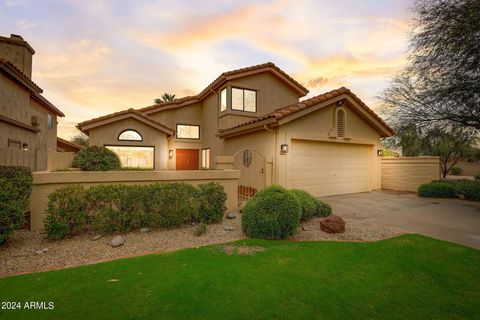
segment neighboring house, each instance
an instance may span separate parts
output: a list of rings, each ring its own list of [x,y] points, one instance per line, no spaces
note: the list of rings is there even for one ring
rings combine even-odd
[[[32,81],[32,57],[35,52],[31,46],[19,35],[11,35],[10,38],[0,36],[0,165],[23,165],[31,167],[35,171],[47,170],[49,153],[56,152],[57,142],[57,117],[65,115],[42,95],[43,90]]]
[[[240,184],[253,192],[270,184],[279,184],[289,188],[303,188],[316,196],[368,191],[380,189],[380,158],[376,155],[381,148],[380,139],[394,134],[392,129],[347,88],[342,88],[302,101],[298,100],[308,93],[307,89],[272,63],[268,63],[223,73],[199,94],[135,110],[129,109],[80,123],[76,126],[89,136],[90,144],[109,147],[119,155],[124,166],[139,167],[152,167],[156,170],[191,170],[221,168],[233,157],[235,168],[241,171]]]
[[[71,152],[76,153],[81,150],[85,148],[84,147],[80,145],[74,143],[63,139],[59,137],[57,137],[57,144],[56,151],[59,152]]]

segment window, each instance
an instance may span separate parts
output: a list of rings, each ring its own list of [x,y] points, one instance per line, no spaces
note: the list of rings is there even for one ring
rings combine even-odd
[[[227,88],[224,88],[220,93],[220,111],[222,112],[226,110],[227,108]]]
[[[345,135],[345,111],[341,109],[337,111],[337,123],[338,137],[344,137]]]
[[[8,139],[8,147],[17,149],[21,149],[22,148],[22,144],[21,141],[13,139]]]
[[[53,116],[51,114],[47,114],[47,129],[53,129],[54,124],[53,123]]]
[[[208,148],[206,149],[202,149],[201,154],[201,168],[204,169],[210,169],[210,149]]]
[[[251,112],[256,112],[256,91],[236,88],[232,88],[232,109],[237,110]]]
[[[118,137],[118,140],[123,141],[141,141],[143,140],[142,136],[138,132],[134,130],[129,129],[127,130],[122,131]]]
[[[118,155],[122,167],[137,168],[154,169],[154,147],[132,146],[110,146],[106,145],[105,147],[111,150]]]
[[[200,126],[196,125],[177,124],[176,128],[177,134],[177,138],[182,139],[200,139]]]

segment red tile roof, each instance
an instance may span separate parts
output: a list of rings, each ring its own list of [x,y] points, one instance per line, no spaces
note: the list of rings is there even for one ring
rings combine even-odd
[[[293,104],[279,108],[271,112],[248,121],[225,129],[219,129],[218,134],[223,135],[235,129],[245,127],[265,120],[272,119],[278,121],[289,115],[331,99],[344,94],[348,94],[366,111],[382,124],[385,128],[393,134],[394,130],[390,127],[372,110],[352,92],[348,88],[342,87],[341,88],[307,99],[294,104]]]

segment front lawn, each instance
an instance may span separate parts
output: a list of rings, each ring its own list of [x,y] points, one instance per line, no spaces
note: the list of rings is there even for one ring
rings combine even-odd
[[[55,310],[32,310],[12,311],[0,310],[0,319],[230,319],[330,319],[334,318],[357,319],[431,319],[480,318],[480,251],[462,246],[417,235],[405,235],[396,238],[370,243],[269,241],[265,240],[244,240],[233,244],[254,246],[250,253],[243,247],[237,250],[221,245],[184,250],[167,254],[150,255],[75,268],[0,279],[0,301],[37,301],[54,302]]]

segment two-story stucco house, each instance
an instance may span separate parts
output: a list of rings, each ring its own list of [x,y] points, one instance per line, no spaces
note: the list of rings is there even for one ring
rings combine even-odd
[[[55,153],[57,149],[57,117],[64,117],[63,113],[42,95],[43,90],[32,81],[32,57],[35,51],[21,36],[13,35],[9,37],[0,37],[0,164],[7,165],[22,165],[31,167],[35,171],[47,170],[49,155]]]
[[[314,97],[300,101],[309,91],[272,62],[223,73],[197,95],[138,109],[130,109],[80,123],[77,128],[90,136],[90,144],[109,147],[120,156],[123,165],[134,167],[152,167],[156,170],[191,170],[224,168],[224,162],[234,162],[234,167],[241,171],[240,185],[259,190],[268,184],[279,184],[289,188],[302,188],[317,196],[368,191],[380,189],[380,160],[376,153],[380,150],[380,138],[392,135],[394,131],[389,127],[350,90],[342,88]]]

